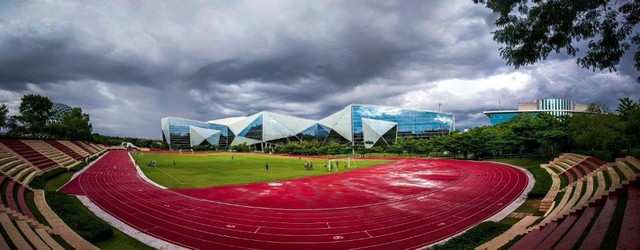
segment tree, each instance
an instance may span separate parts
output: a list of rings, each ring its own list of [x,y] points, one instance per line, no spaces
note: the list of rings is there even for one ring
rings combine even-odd
[[[34,135],[43,134],[46,130],[48,121],[51,114],[52,103],[48,97],[30,94],[32,95],[26,95],[21,98],[21,103],[19,109],[19,115],[14,117],[17,123],[16,126],[22,126],[25,132]]]
[[[8,121],[8,109],[6,105],[5,104],[1,104],[3,105],[0,105],[0,129],[4,128],[7,125]]]
[[[617,111],[623,121],[625,120],[626,134],[629,139],[631,143],[630,147],[640,145],[640,102],[635,102],[631,99],[627,97],[620,99]]]
[[[631,50],[632,45],[640,48],[640,35],[637,28],[640,18],[640,1],[636,0],[623,1],[601,0],[562,0],[548,1],[526,0],[472,0],[476,3],[483,4],[499,15],[495,23],[498,29],[494,33],[494,40],[504,45],[499,51],[508,64],[517,67],[533,64],[546,59],[551,52],[559,53],[563,51],[570,56],[576,56],[582,44],[586,44],[586,51],[577,59],[577,63],[583,68],[614,71],[622,56]],[[636,50],[634,57],[635,63],[635,68],[640,70],[640,50]]]
[[[72,110],[64,114],[60,122],[55,123],[50,125],[49,130],[52,135],[65,138],[80,140],[92,140],[92,126],[90,122],[90,118],[88,114],[83,113],[81,108],[73,108]]]
[[[631,99],[627,97],[626,97],[619,99],[619,104],[617,110],[616,110],[620,115],[622,119],[626,120],[635,112],[636,112],[640,111],[640,104],[635,102]]]
[[[625,126],[621,119],[618,116],[610,114],[576,114],[569,119],[569,133],[573,142],[577,148],[592,150],[601,150],[613,152],[624,148],[629,143],[628,139],[625,135]]]
[[[591,103],[587,105],[587,109],[586,110],[587,112],[596,113],[606,113],[607,111],[607,109],[602,105],[595,103]]]

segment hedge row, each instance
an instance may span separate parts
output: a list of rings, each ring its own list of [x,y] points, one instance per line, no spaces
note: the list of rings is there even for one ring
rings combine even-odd
[[[113,237],[113,230],[110,225],[96,217],[88,210],[84,206],[79,200],[72,196],[67,195],[55,192],[47,192],[46,195],[47,202],[52,209],[58,214],[65,223],[82,237],[91,242],[98,242],[107,240]]]

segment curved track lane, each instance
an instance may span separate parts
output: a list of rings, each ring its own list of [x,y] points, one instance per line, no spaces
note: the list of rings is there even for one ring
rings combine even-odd
[[[527,187],[527,175],[520,170],[493,163],[449,160],[402,160],[376,167],[350,171],[345,173],[273,183],[263,183],[202,189],[165,190],[151,185],[140,178],[126,151],[114,149],[62,189],[66,193],[86,196],[100,208],[129,225],[152,236],[186,247],[200,249],[413,249],[429,245],[451,236],[487,219],[513,202]]]

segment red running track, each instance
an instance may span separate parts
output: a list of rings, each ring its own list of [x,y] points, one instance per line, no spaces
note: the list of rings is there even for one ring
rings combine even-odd
[[[509,205],[524,191],[528,181],[526,174],[517,169],[498,164],[483,162],[414,159],[402,160],[376,167],[355,170],[345,173],[287,181],[276,184],[252,184],[203,189],[162,190],[140,179],[126,151],[115,150],[108,153],[80,176],[64,187],[63,191],[70,194],[85,195],[103,210],[131,226],[150,235],[188,248],[203,249],[413,249],[429,245],[456,234],[487,219]]]

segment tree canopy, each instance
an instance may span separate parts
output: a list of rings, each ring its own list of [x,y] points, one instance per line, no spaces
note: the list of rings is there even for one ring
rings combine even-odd
[[[7,124],[8,116],[8,109],[6,105],[5,104],[1,104],[3,105],[0,105],[0,129],[4,128]]]
[[[55,136],[65,138],[73,139],[92,140],[92,126],[90,122],[90,118],[88,114],[83,113],[81,108],[76,107],[62,116],[62,120],[51,124],[49,128],[50,128],[50,133]]]
[[[24,130],[27,134],[37,135],[45,133],[51,113],[52,103],[48,97],[32,94],[26,95],[21,98],[21,103],[19,107],[19,115],[15,116],[14,118]]]
[[[49,98],[45,96],[30,94],[22,97],[18,114],[7,119],[3,120],[8,112],[5,105],[0,106],[0,127],[6,126],[9,129],[8,134],[14,136],[25,136],[48,137],[88,140],[93,140],[92,129],[89,115],[83,112],[81,108],[76,107],[65,113],[59,118],[52,117],[52,110],[53,104]]]
[[[476,3],[483,4],[499,15],[495,22],[497,29],[493,35],[494,40],[502,44],[499,53],[508,64],[517,67],[533,64],[547,58],[551,52],[559,53],[563,52],[571,56],[578,56],[577,62],[581,67],[593,70],[607,70],[614,71],[624,55],[630,51],[634,51],[635,69],[640,70],[640,37],[637,26],[640,21],[640,0],[619,1],[605,0],[562,0],[548,1],[526,0],[472,0]],[[585,51],[579,50],[585,47]]]

